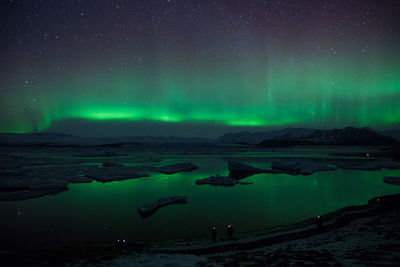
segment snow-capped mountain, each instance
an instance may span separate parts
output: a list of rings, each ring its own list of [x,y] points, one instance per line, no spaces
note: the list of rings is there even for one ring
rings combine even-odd
[[[277,131],[249,133],[250,132],[230,133],[217,138],[217,142],[228,143],[237,143],[276,147],[277,146],[308,145],[327,145],[356,146],[375,146],[398,145],[399,143],[395,138],[383,135],[369,128],[361,128],[347,127],[342,129],[322,130],[316,129],[294,128],[289,128]]]

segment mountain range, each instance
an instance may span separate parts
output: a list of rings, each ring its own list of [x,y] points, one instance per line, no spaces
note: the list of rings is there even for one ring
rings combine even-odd
[[[363,128],[345,127],[347,128],[326,130],[299,128],[288,128],[280,130],[268,132],[258,132],[252,133],[248,132],[230,133],[217,138],[217,142],[226,143],[246,144],[275,147],[280,147],[298,145],[326,145],[349,146],[388,146],[399,145],[400,131],[396,130],[384,132],[380,132],[376,131],[371,128]]]
[[[400,146],[400,130],[378,131],[371,128],[361,128],[347,127],[340,129],[325,130],[306,128],[288,128],[280,130],[261,132],[247,132],[229,133],[221,136],[215,139],[197,138],[172,137],[133,136],[100,138],[90,137],[83,137],[54,133],[15,134],[9,133],[0,133],[0,145],[12,145],[16,144],[20,145],[33,144],[39,145],[44,144],[63,144],[61,145],[76,144],[81,145],[86,144],[93,145],[116,144],[158,144],[169,143],[171,144],[200,143],[244,144],[271,147],[284,147],[296,145],[326,145],[349,146]]]

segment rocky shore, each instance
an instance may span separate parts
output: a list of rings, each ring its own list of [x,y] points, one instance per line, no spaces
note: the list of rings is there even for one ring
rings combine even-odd
[[[209,240],[201,240],[188,243],[164,244],[131,243],[117,244],[98,247],[62,248],[45,249],[34,251],[1,252],[0,257],[1,262],[18,266],[155,266],[169,264],[176,266],[261,266],[306,265],[310,264],[319,265],[352,266],[356,265],[385,266],[395,266],[400,260],[400,227],[398,223],[400,218],[400,194],[372,198],[366,205],[347,207],[321,216],[323,227],[319,229],[314,218],[286,226],[278,227],[261,232],[237,236],[232,240],[213,243]]]

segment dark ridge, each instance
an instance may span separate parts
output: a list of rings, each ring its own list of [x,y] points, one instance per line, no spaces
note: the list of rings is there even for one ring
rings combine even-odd
[[[29,250],[6,251],[0,254],[0,261],[7,266],[43,266],[44,258],[47,266],[63,266],[67,262],[79,265],[84,259],[85,263],[98,264],[104,264],[103,260],[109,260],[134,253],[162,253],[173,254],[177,253],[188,254],[204,255],[227,251],[254,249],[293,240],[310,237],[319,233],[316,227],[290,233],[288,231],[306,227],[309,225],[315,225],[315,217],[311,219],[285,226],[275,228],[271,231],[267,232],[268,236],[244,243],[240,243],[240,238],[233,242],[201,246],[194,246],[190,245],[172,248],[160,246],[155,247],[151,243],[141,242],[132,243],[128,242],[123,245],[118,243],[105,245],[69,247],[58,247]],[[324,224],[324,228],[323,232],[327,232],[338,229],[347,225],[356,220],[370,216],[381,216],[397,210],[400,204],[400,194],[396,194],[373,198],[367,202],[369,204],[358,206],[350,206],[325,214],[320,217],[325,221],[332,221],[332,224]]]
[[[258,145],[260,146],[267,147],[280,148],[296,146],[307,146],[318,145],[318,143],[313,141],[303,140],[305,141],[299,140],[280,140],[273,139],[269,140],[265,140],[259,143]]]
[[[316,145],[353,146],[399,146],[400,144],[395,138],[380,134],[368,128],[361,128],[347,127],[342,129],[324,130],[315,130],[308,135],[301,137],[291,137],[290,133],[285,134],[278,139],[267,139],[259,143],[260,146],[269,147],[275,147],[304,146]]]
[[[36,136],[50,136],[67,137],[76,137],[75,135],[67,134],[58,133],[48,132],[39,132],[37,133],[32,133],[29,135]]]
[[[101,147],[119,147],[135,145],[142,145],[142,143],[138,142],[123,142],[119,143],[115,143],[105,144],[98,145]]]
[[[193,247],[188,246],[180,248],[164,249],[155,249],[159,253],[176,253],[187,254],[204,255],[227,251],[238,250],[244,250],[253,249],[298,239],[307,238],[320,233],[319,229],[311,227],[313,228],[307,228],[301,231],[297,231],[293,232],[289,231],[270,235],[263,238],[247,241],[249,242],[231,242],[201,247],[197,246]],[[321,216],[321,219],[326,222],[329,220],[334,220],[329,224],[325,223],[323,232],[329,232],[343,227],[360,218],[385,214],[393,210],[397,210],[400,203],[400,194],[396,194],[373,198],[367,202],[369,204],[358,206],[351,206],[334,211]],[[298,223],[298,227],[302,227],[315,224],[315,218],[311,218],[311,219]]]

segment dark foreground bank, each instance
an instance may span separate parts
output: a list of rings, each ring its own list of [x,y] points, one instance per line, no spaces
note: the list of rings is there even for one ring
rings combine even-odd
[[[173,264],[175,266],[222,266],[275,265],[332,264],[337,266],[364,265],[396,266],[400,260],[400,194],[372,198],[366,205],[347,207],[321,216],[322,225],[314,218],[298,223],[271,229],[261,233],[254,233],[243,236],[238,236],[232,240],[224,240],[213,243],[209,240],[201,240],[189,243],[168,243],[158,244],[139,243],[131,244],[121,241],[115,244],[97,247],[49,248],[40,250],[1,252],[0,257],[3,266],[125,266]]]

